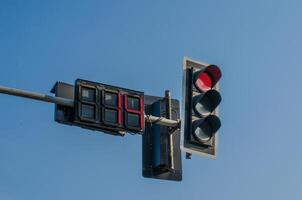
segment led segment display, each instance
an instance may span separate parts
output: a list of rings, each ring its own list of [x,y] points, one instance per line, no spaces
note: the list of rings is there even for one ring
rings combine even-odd
[[[118,87],[77,79],[75,86],[75,121],[81,126],[87,127],[108,133],[118,135],[123,135],[127,130],[135,133],[143,132],[145,124],[144,115],[144,94],[141,92]]]

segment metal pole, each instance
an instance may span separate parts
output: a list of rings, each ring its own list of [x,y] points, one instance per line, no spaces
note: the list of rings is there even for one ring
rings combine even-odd
[[[165,91],[166,108],[166,118],[168,119],[172,119],[172,107],[171,96],[171,92],[168,90]],[[170,158],[171,168],[174,169],[174,153],[173,138],[173,134],[170,134],[171,130],[168,126],[167,130],[168,129],[169,144],[170,150]]]
[[[1,86],[0,87],[0,93],[16,96],[33,99],[46,102],[51,103],[57,104],[70,107],[74,107],[74,102],[73,100],[64,98],[51,96],[39,93],[32,92],[18,89]]]
[[[172,114],[171,99],[171,92],[168,90],[165,91],[166,105],[166,118],[168,119],[172,119]]]
[[[71,99],[64,98],[60,97],[57,97],[39,93],[22,90],[18,89],[1,86],[0,87],[0,93],[27,98],[45,102],[52,103],[69,107],[74,107],[74,101]],[[163,126],[176,127],[179,125],[179,121],[171,120],[161,117],[157,117],[150,115],[145,115],[145,120],[148,122],[163,125]]]

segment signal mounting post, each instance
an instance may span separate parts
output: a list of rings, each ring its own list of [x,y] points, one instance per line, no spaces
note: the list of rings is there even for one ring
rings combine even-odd
[[[146,178],[152,178],[175,181],[182,181],[182,169],[180,143],[180,138],[179,101],[175,99],[171,99],[171,93],[167,90],[164,97],[150,96],[138,91],[77,79],[75,85],[71,85],[63,82],[57,82],[50,92],[55,94],[55,96],[1,86],[0,87],[0,93],[51,103],[55,104],[54,118],[56,122],[67,125],[74,125],[82,128],[99,131],[117,136],[124,136],[126,132],[131,134],[136,133],[142,133],[142,175]],[[110,117],[112,123],[107,127],[102,123],[104,119],[106,120],[106,109],[110,111],[116,111],[116,117]],[[134,123],[132,118],[130,129],[123,129],[123,126],[129,124],[128,116],[133,115],[139,116],[139,123]],[[79,110],[81,104],[96,108],[101,111],[86,110],[85,112]],[[77,117],[84,114],[85,118],[89,117],[89,122],[76,121]],[[145,124],[148,128],[141,129]],[[105,114],[105,118],[100,119]],[[138,132],[134,132],[136,127]],[[78,87],[79,82],[81,87]]]

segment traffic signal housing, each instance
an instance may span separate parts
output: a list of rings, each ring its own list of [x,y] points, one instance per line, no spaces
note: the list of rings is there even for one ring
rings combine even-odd
[[[180,139],[180,129],[177,127],[173,128],[164,126],[157,124],[148,122],[147,120],[144,134],[142,136],[142,173],[145,178],[151,178],[174,181],[182,181],[182,164],[181,160]],[[175,99],[171,99],[171,104],[168,102],[169,100],[165,98],[145,95],[145,110],[146,114],[159,117],[163,117],[174,120],[179,120],[180,110],[179,101]]]
[[[185,57],[183,65],[183,92],[181,120],[182,121],[181,128],[181,149],[190,155],[192,153],[213,158],[216,158],[217,151],[218,137],[217,133],[221,125],[218,115],[218,106],[221,101],[221,96],[219,92],[218,83],[221,77],[221,72],[218,66],[204,63]]]

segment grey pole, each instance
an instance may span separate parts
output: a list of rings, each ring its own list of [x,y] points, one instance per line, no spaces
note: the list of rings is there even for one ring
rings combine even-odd
[[[168,119],[172,119],[172,113],[171,92],[168,90],[165,91],[166,107],[166,118]],[[171,168],[174,169],[174,156],[173,158],[174,151],[173,140],[173,136],[174,135],[170,134],[170,130],[168,127],[169,140],[170,152],[170,156]]]
[[[1,86],[0,87],[0,93],[2,93],[15,96],[23,97],[46,102],[51,103],[57,104],[70,107],[74,107],[74,101],[69,99],[58,97],[56,97],[39,93],[32,92],[18,89]]]
[[[74,102],[73,100],[60,97],[57,97],[39,93],[22,90],[18,89],[1,86],[0,87],[0,93],[27,98],[45,102],[52,103],[56,104],[70,107],[74,107]],[[145,120],[148,122],[159,124],[164,126],[175,127],[179,126],[179,121],[172,120],[161,117],[157,117],[150,115],[145,115]]]

